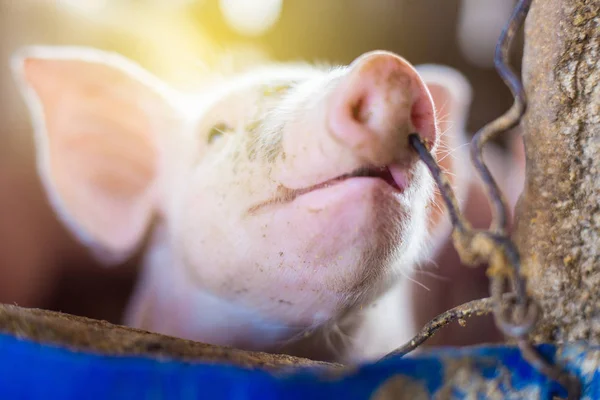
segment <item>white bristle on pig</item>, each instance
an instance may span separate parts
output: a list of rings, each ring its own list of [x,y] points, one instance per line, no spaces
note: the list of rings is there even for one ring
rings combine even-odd
[[[226,78],[194,95],[180,94],[126,58],[94,49],[38,46],[23,49],[13,58],[13,69],[31,112],[35,133],[40,175],[56,213],[76,237],[106,262],[119,262],[130,256],[151,234],[142,271],[124,321],[134,327],[213,344],[307,356],[316,359],[358,362],[382,356],[415,334],[408,306],[411,300],[402,288],[417,264],[430,257],[436,246],[427,246],[428,237],[444,241],[450,231],[446,214],[433,211],[436,200],[433,179],[408,142],[408,135],[417,132],[434,153],[439,147],[454,154],[442,162],[460,193],[463,165],[464,123],[470,97],[469,83],[457,72],[446,67],[426,66],[421,74],[405,59],[386,51],[367,52],[345,67],[326,68],[307,64],[275,64]],[[444,108],[445,119],[438,120],[436,109]]]

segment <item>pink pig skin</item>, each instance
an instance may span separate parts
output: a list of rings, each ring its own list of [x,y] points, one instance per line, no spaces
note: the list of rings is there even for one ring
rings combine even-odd
[[[357,362],[384,355],[415,333],[409,305],[411,300],[405,287],[415,266],[435,253],[450,230],[446,216],[433,206],[440,202],[428,171],[408,144],[408,134],[418,132],[435,153],[454,153],[442,161],[460,195],[464,190],[459,177],[467,157],[462,152],[464,122],[471,90],[460,74],[444,67],[424,66],[420,73],[400,56],[381,51],[364,54],[347,67],[325,68],[306,64],[272,65],[214,84],[195,96],[178,93],[124,57],[92,49],[72,47],[29,47],[15,55],[12,66],[30,110],[35,128],[39,174],[55,211],[70,230],[100,258],[110,264],[124,260],[134,252],[149,232],[152,236],[142,273],[124,322],[132,326],[194,340],[249,349],[303,355],[318,359]]]

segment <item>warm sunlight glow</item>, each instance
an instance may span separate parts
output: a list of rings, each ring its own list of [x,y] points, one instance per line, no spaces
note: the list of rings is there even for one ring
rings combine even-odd
[[[106,8],[108,4],[108,0],[58,0],[57,3],[62,6],[67,6],[77,11],[88,13],[102,11]]]
[[[267,31],[278,21],[282,7],[282,0],[219,0],[220,7],[226,21],[231,27],[240,33],[251,36],[261,35]]]

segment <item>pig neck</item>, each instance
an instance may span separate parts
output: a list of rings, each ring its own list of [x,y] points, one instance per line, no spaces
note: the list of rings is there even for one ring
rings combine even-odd
[[[224,300],[198,289],[181,261],[177,259],[172,251],[166,226],[163,224],[156,227],[148,247],[141,272],[129,305],[125,313],[125,324],[137,328],[190,340],[251,350],[268,351],[294,334],[290,328],[275,321],[266,320],[254,311]]]
[[[412,300],[412,282],[408,279],[401,279],[389,287],[383,294],[368,304],[351,309],[337,320],[328,323],[307,335],[279,349],[281,353],[327,362],[360,363],[367,361],[373,361],[398,348],[411,339],[415,335],[417,328],[414,317],[414,304]]]
[[[275,321],[268,321],[256,312],[199,290],[180,261],[174,255],[170,245],[166,226],[162,224],[156,227],[147,251],[140,277],[125,315],[125,324],[137,328],[190,340],[251,350],[289,354],[324,361],[349,362],[375,358],[403,343],[413,332],[414,328],[407,318],[401,318],[408,312],[406,295],[407,291],[402,289],[404,283],[393,285],[385,295],[366,306],[350,310],[338,320],[304,333]]]

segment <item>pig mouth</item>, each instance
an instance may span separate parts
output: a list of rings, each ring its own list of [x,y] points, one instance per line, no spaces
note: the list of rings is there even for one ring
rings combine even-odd
[[[395,177],[391,170],[387,165],[382,167],[362,167],[357,169],[350,173],[344,174],[319,184],[299,190],[306,193],[312,191],[322,188],[331,186],[337,183],[353,178],[365,177],[381,179],[382,180],[392,187],[393,191],[402,192],[405,186],[404,179],[397,174]]]
[[[380,167],[368,166],[363,166],[349,173],[344,174],[317,184],[302,188],[296,189],[288,188],[280,184],[278,188],[278,193],[274,198],[258,204],[252,207],[248,210],[248,214],[254,214],[260,209],[270,205],[290,202],[303,195],[314,191],[330,187],[347,180],[357,178],[370,178],[382,180],[389,185],[393,192],[398,193],[402,193],[405,189],[407,185],[407,179],[405,174],[400,166],[384,166]]]

